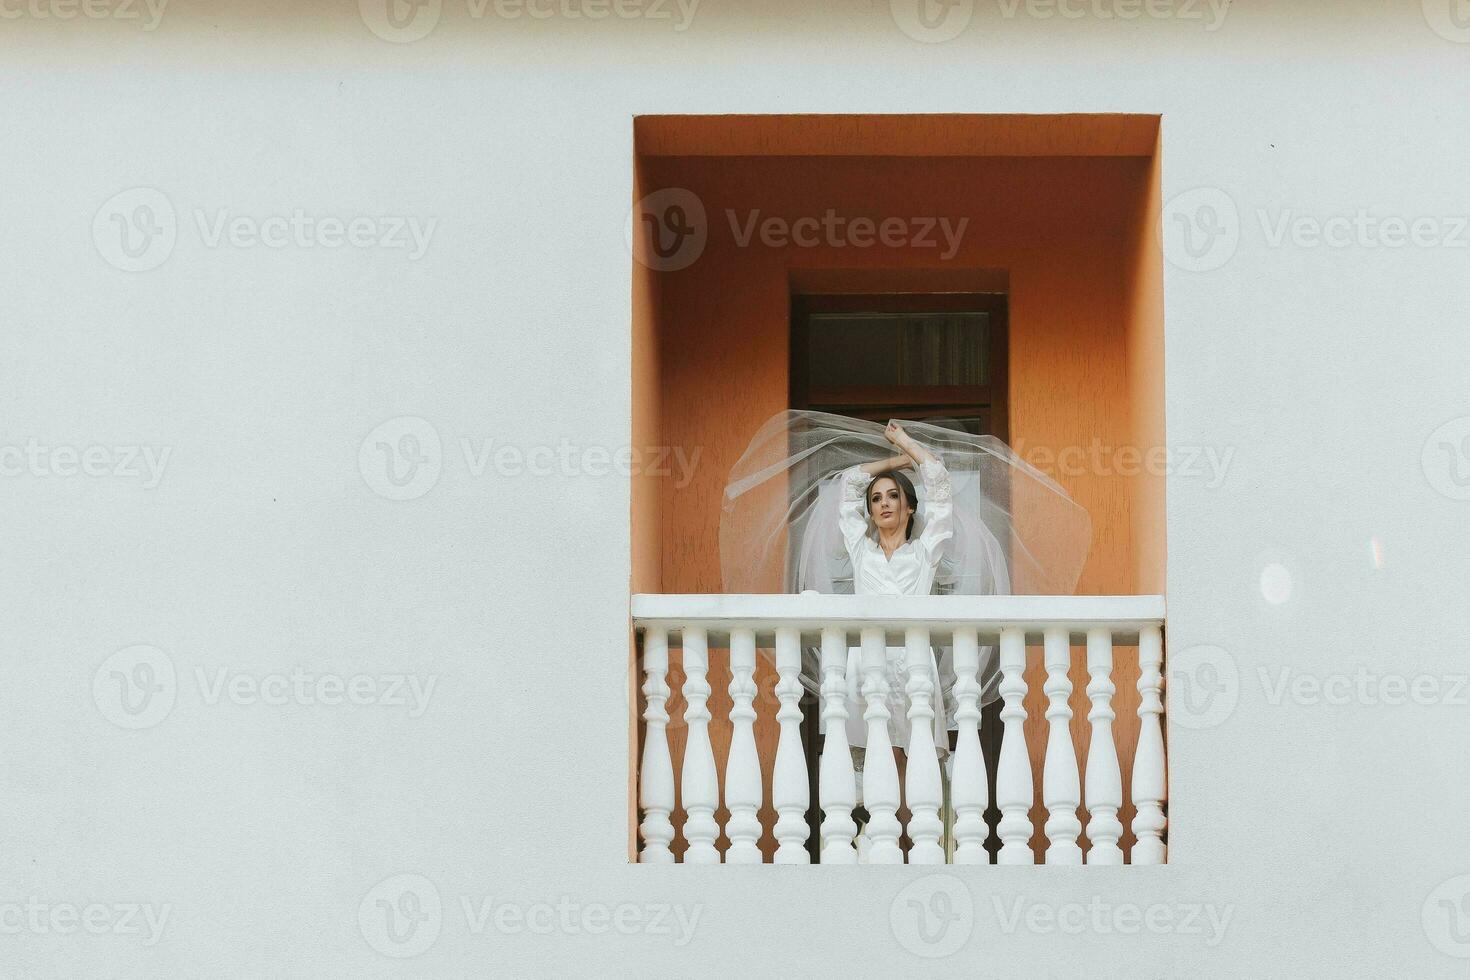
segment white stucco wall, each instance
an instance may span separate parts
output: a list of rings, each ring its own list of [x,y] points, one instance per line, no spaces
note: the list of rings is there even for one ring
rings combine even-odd
[[[984,0],[954,40],[923,44],[898,29],[887,3],[700,4],[684,31],[671,19],[507,19],[448,0],[428,36],[404,45],[376,37],[352,3],[169,4],[153,31],[138,21],[41,18],[70,8],[4,2],[0,160],[0,447],[0,585],[5,665],[0,691],[0,958],[5,976],[243,976],[726,975],[740,968],[805,975],[1168,976],[1464,976],[1440,898],[1464,897],[1470,876],[1470,706],[1454,679],[1470,672],[1470,494],[1470,451],[1437,448],[1470,430],[1469,234],[1470,46],[1437,34],[1417,1],[1235,5],[1202,18],[1042,19]],[[624,865],[628,484],[620,475],[473,475],[460,443],[616,449],[629,441],[629,259],[623,243],[636,112],[1162,112],[1165,196],[1214,187],[1238,208],[1238,246],[1219,269],[1167,271],[1168,430],[1172,446],[1235,451],[1223,484],[1181,474],[1169,479],[1169,636],[1176,686],[1210,681],[1195,646],[1214,645],[1219,678],[1239,677],[1213,727],[1172,729],[1171,866],[1161,869],[973,869],[952,896],[974,907],[944,935],[965,944],[948,960],[916,958],[903,869],[649,869]],[[232,216],[410,217],[432,232],[421,257],[397,248],[210,244],[222,208]],[[313,675],[434,678],[427,707],[256,703],[215,686],[299,669]],[[380,422],[424,418],[442,440],[438,480],[417,500],[388,500],[365,481],[358,452]],[[382,956],[358,921],[382,880],[423,874],[444,902],[437,939],[411,960]],[[1274,246],[1259,217],[1354,215],[1433,219],[1449,246]],[[1435,682],[1437,703],[1389,705],[1370,692],[1336,705],[1271,700],[1282,669],[1320,680],[1360,669]],[[1115,911],[1201,907],[1200,934],[1047,930],[1045,916],[1073,903]],[[133,188],[156,188],[173,208],[176,243],[156,269],[129,272],[110,215],[147,219]],[[171,711],[128,715],[117,699],[114,653],[141,643],[176,671]],[[675,905],[697,921],[686,945],[625,918],[632,935],[588,935],[577,915],[626,905]],[[527,912],[551,902],[551,934],[467,922],[461,899]],[[123,446],[170,453],[160,479],[128,475]],[[1263,599],[1259,577],[1274,563],[1291,576],[1286,602]],[[157,943],[117,905],[168,913]]]

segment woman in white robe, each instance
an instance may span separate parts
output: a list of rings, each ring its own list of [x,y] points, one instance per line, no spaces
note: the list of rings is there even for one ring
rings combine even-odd
[[[903,454],[850,467],[842,472],[838,522],[852,572],[853,592],[859,595],[929,595],[933,590],[937,569],[953,534],[951,478],[940,459],[909,436],[899,423],[891,421],[883,433]],[[893,746],[905,748],[910,744],[906,689],[908,672],[905,647],[887,648],[889,735]],[[851,647],[848,660],[848,741],[853,748],[866,745],[865,703],[860,694],[861,669],[860,648]],[[948,752],[947,715],[938,662],[931,647],[929,668],[934,696],[934,741],[941,758]],[[912,534],[919,503],[913,484],[899,470],[910,465],[919,473],[924,489],[925,519],[918,535]]]

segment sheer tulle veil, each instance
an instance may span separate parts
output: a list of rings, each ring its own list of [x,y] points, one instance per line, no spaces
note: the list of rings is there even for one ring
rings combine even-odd
[[[897,454],[885,437],[883,424],[820,412],[788,410],[771,417],[757,432],[730,474],[723,498],[720,531],[720,556],[724,590],[730,593],[853,592],[852,572],[838,527],[839,473],[850,466]],[[974,435],[952,425],[900,420],[908,434],[940,458],[952,477],[955,531],[936,574],[935,592],[953,594],[1069,594],[1074,590],[1091,542],[1090,516],[1056,482],[1024,461],[996,437]],[[926,508],[920,485],[920,504],[913,535],[920,534]]]

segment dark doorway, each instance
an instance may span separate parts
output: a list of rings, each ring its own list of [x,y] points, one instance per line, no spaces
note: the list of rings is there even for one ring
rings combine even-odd
[[[956,421],[968,431],[1008,439],[1007,397],[1007,299],[1003,293],[793,295],[791,313],[791,406],[880,421],[895,417]]]

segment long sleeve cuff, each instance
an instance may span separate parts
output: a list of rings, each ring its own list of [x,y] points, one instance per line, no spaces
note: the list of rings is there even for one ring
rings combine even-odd
[[[943,463],[936,458],[920,464],[919,471],[929,499],[939,501],[946,501],[952,498],[952,486],[949,474]]]
[[[862,469],[859,463],[844,471],[844,488],[845,498],[849,501],[858,501],[862,500],[867,487],[873,481],[873,476]]]

